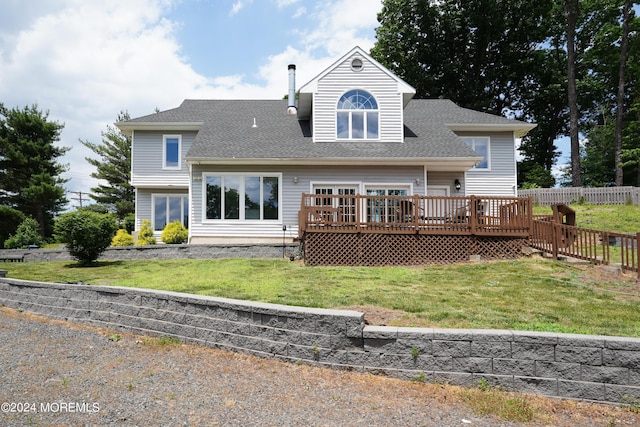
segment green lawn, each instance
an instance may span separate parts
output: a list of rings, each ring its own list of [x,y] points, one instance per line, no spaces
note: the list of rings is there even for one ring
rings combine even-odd
[[[246,259],[100,262],[96,267],[82,268],[71,262],[33,263],[0,263],[0,269],[9,270],[9,277],[52,282],[82,282],[90,284],[148,288],[291,305],[330,308],[342,308],[354,306],[375,306],[399,311],[403,316],[388,324],[408,326],[429,326],[451,328],[483,328],[529,330],[640,337],[640,294],[637,283],[628,277],[604,276],[594,267],[573,267],[563,263],[534,258],[525,260],[422,267],[310,267],[284,260]]]
[[[612,232],[631,233],[640,232],[640,206],[632,205],[604,205],[577,204],[568,206],[576,212],[577,226],[587,228]],[[552,214],[551,208],[546,206],[535,206],[533,210],[534,214]]]

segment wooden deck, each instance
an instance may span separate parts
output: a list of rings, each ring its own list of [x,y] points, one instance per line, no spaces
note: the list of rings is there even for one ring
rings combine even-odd
[[[488,197],[396,196],[346,195],[325,195],[303,194],[299,216],[299,236],[303,236],[307,233],[363,233],[386,234],[460,235],[477,236],[526,238],[530,236],[533,224],[531,198],[501,197]]]

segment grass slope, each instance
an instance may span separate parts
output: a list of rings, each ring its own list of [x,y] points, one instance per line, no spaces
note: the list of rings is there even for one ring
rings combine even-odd
[[[577,226],[587,228],[611,232],[632,233],[640,232],[640,206],[630,205],[602,205],[580,204],[569,205],[576,213]],[[534,214],[552,214],[552,208],[545,206],[535,206],[533,210]]]
[[[102,262],[91,268],[79,268],[77,264],[65,262],[39,263],[0,263],[0,269],[9,270],[9,277],[50,282],[82,282],[92,284],[147,288],[291,305],[331,308],[340,308],[358,306],[381,307],[399,312],[400,316],[390,324],[406,326],[429,326],[449,328],[486,328],[549,331],[572,333],[640,337],[640,309],[638,284],[630,278],[601,275],[595,267],[573,267],[563,263],[534,258],[525,260],[422,267],[308,267],[283,260],[245,259]]]

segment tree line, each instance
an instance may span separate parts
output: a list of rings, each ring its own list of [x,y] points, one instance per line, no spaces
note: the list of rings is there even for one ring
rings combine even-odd
[[[560,154],[556,142],[562,136],[571,140],[571,163],[565,166],[564,184],[576,186],[639,185],[640,178],[640,61],[638,57],[640,38],[640,22],[633,8],[639,2],[628,0],[431,0],[383,0],[383,7],[378,16],[377,40],[371,51],[373,57],[416,88],[418,98],[448,98],[463,107],[536,123],[537,127],[522,139],[520,150],[523,159],[518,162],[518,183],[525,187],[549,187],[557,184],[552,172]]]

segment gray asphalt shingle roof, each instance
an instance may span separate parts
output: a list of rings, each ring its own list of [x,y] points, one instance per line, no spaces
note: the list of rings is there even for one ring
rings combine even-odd
[[[513,125],[518,122],[497,116],[462,108],[448,100],[412,100],[404,110],[405,138],[404,143],[384,142],[313,142],[308,121],[300,121],[294,116],[287,116],[287,100],[185,100],[180,107],[124,122],[128,126],[145,123],[203,123],[186,157],[193,160],[234,158],[261,159],[358,159],[371,158],[375,159],[438,158],[469,158],[478,156],[446,125]],[[257,127],[252,127],[255,119]]]

